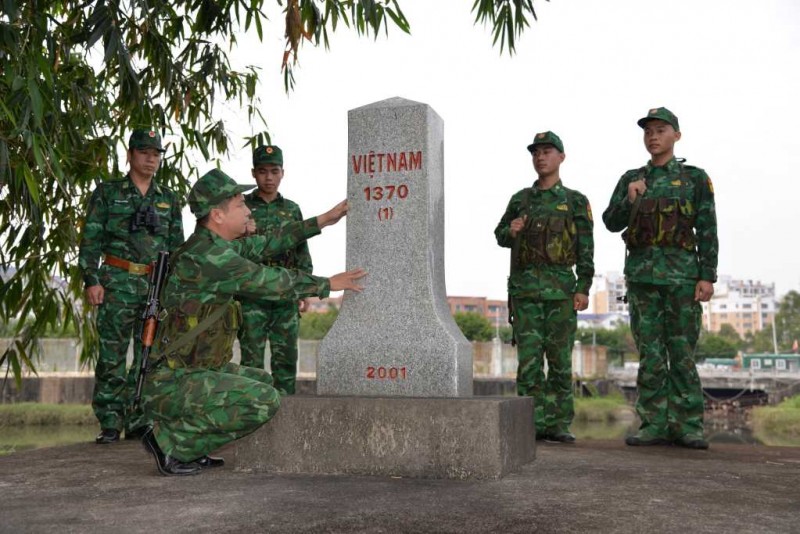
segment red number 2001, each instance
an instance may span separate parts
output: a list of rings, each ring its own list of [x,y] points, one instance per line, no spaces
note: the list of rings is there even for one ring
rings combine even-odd
[[[407,379],[407,372],[406,367],[401,367],[367,366],[366,377],[368,379],[378,379],[382,380],[387,379],[392,380],[403,379]]]

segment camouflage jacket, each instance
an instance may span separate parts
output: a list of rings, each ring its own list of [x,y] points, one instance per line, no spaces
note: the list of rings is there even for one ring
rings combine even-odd
[[[557,223],[559,227],[571,227],[570,233],[574,234],[574,251],[564,251],[574,258],[575,271],[571,265],[547,262],[529,261],[519,265],[512,265],[512,272],[508,281],[508,289],[510,297],[524,297],[542,300],[559,300],[572,298],[575,293],[589,294],[594,274],[593,254],[594,250],[592,213],[588,199],[578,191],[566,188],[560,181],[545,191],[535,186],[521,190],[513,195],[504,214],[495,230],[496,240],[501,247],[512,248],[512,263],[516,262],[514,247],[520,247],[510,235],[510,222],[527,214],[527,227],[516,236],[519,243],[530,225],[540,223],[544,224]]]
[[[252,193],[245,195],[246,204],[251,211],[259,234],[267,234],[287,222],[303,220],[302,212],[297,204],[279,194],[273,202],[267,202],[260,197],[257,189]],[[307,241],[303,241],[296,247],[270,257],[266,262],[267,265],[284,267],[310,273],[314,271]]]
[[[653,246],[629,249],[625,264],[625,274],[628,281],[660,285],[694,283],[698,280],[715,282],[717,278],[718,243],[713,184],[703,169],[683,164],[674,158],[662,167],[656,167],[648,163],[645,168],[629,170],[620,179],[612,195],[608,206],[603,215],[604,224],[611,232],[620,232],[628,227],[633,204],[628,201],[628,185],[643,174],[648,187],[641,200],[660,199],[678,200],[691,204],[695,247],[690,250],[676,246]]]
[[[159,251],[173,251],[184,241],[181,211],[181,205],[176,195],[169,189],[153,180],[146,194],[142,195],[129,176],[122,179],[100,183],[91,195],[84,220],[79,252],[79,264],[85,286],[101,285],[106,288],[129,293],[146,295],[148,290],[148,276],[131,274],[119,268],[100,264],[106,254],[136,263],[147,264],[155,260]],[[153,231],[143,228],[131,232],[131,221],[138,208],[152,206],[158,218],[158,227]]]
[[[186,334],[221,307],[226,308],[223,314],[188,344],[169,354],[164,354],[170,367],[188,367],[219,368],[232,358],[232,348],[241,320],[241,305],[233,299],[245,298],[258,301],[296,300],[312,296],[327,297],[330,290],[329,280],[293,270],[261,265],[265,258],[287,249],[320,232],[315,218],[302,222],[287,223],[270,236],[256,236],[230,241],[225,240],[206,228],[198,227],[183,246],[179,247],[171,260],[171,270],[162,294],[163,318],[157,338],[157,346],[153,356],[159,355],[173,341]]]

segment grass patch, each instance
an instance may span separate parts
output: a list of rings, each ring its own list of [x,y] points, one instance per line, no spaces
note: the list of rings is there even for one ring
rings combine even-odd
[[[68,445],[76,443],[93,442],[97,429],[86,425],[62,425],[54,426],[32,425],[23,427],[9,428],[3,428],[0,437],[0,457],[22,451],[40,448]]]
[[[753,433],[763,444],[774,446],[797,446],[800,442],[800,396],[794,396],[773,407],[758,407],[753,409],[752,416]]]
[[[579,397],[575,398],[575,421],[582,422],[598,422],[611,423],[630,419],[632,412],[630,407],[622,395],[612,395],[603,397]]]
[[[98,425],[90,405],[78,404],[52,404],[30,403],[19,403],[17,404],[0,404],[0,428],[4,428],[39,425],[43,426],[64,425]]]

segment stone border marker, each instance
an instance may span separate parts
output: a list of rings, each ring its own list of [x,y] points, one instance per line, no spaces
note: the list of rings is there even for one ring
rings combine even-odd
[[[338,319],[320,345],[317,371],[319,395],[360,395],[438,397],[458,397],[472,395],[472,348],[453,320],[446,300],[444,258],[443,121],[429,105],[399,98],[392,98],[349,111],[347,251],[347,268],[364,267],[368,272],[363,293],[346,292]]]

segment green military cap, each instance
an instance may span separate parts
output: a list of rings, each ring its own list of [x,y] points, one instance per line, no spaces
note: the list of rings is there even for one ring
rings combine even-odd
[[[282,151],[278,146],[272,145],[261,145],[254,150],[253,155],[253,167],[264,164],[273,164],[283,166],[283,158]]]
[[[653,108],[649,110],[647,116],[638,120],[637,123],[641,128],[645,128],[646,123],[650,120],[658,119],[666,122],[673,126],[675,131],[680,131],[679,124],[677,116],[665,107],[661,107],[657,108]]]
[[[206,215],[215,207],[225,200],[243,192],[253,189],[255,185],[247,185],[239,184],[224,172],[218,169],[213,169],[202,176],[193,186],[187,198],[190,209],[197,219],[200,219]]]
[[[166,152],[161,143],[161,137],[156,130],[147,128],[138,128],[133,130],[129,139],[128,148],[131,149],[145,149],[154,148],[162,153]]]
[[[527,147],[528,151],[532,153],[535,147],[541,145],[549,144],[553,146],[562,153],[564,152],[564,148],[563,143],[557,135],[551,131],[547,131],[545,132],[537,133],[534,138],[533,142]]]

